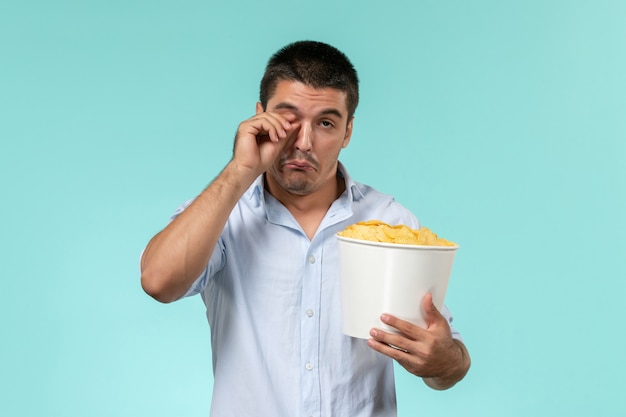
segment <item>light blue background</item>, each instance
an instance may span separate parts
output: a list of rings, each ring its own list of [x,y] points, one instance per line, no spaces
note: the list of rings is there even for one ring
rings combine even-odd
[[[355,178],[392,194],[416,213],[424,225],[461,244],[446,298],[474,359],[468,378],[450,391],[436,392],[397,369],[400,416],[624,416],[626,253],[626,22],[625,1],[433,1],[417,0],[370,2],[326,0],[316,1],[29,1],[6,0],[0,3],[0,218],[0,416],[207,416],[210,401],[211,375],[208,327],[199,297],[164,306],[141,293],[137,263],[143,247],[180,203],[198,193],[228,161],[237,123],[253,114],[262,69],[271,53],[292,40],[317,39],[344,49],[359,70],[362,96],[352,140],[342,157]]]

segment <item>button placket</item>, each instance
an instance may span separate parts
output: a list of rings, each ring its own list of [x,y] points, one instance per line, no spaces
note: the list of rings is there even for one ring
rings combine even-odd
[[[315,415],[319,412],[321,404],[320,391],[320,379],[318,366],[319,358],[319,352],[320,324],[316,317],[320,307],[320,297],[322,280],[320,259],[315,243],[313,243],[308,253],[303,260],[304,264],[304,273],[302,285],[301,312],[301,331],[302,385],[303,395],[302,414],[307,415],[311,413]]]

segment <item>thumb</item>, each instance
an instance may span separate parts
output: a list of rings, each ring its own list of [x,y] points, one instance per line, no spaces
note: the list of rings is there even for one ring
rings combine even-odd
[[[436,323],[441,316],[440,312],[438,310],[434,304],[433,300],[432,293],[428,292],[422,299],[422,307],[425,313],[425,319],[427,326],[427,328]]]

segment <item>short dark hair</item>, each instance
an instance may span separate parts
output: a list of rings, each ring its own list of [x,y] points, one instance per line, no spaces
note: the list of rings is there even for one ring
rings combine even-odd
[[[273,55],[268,62],[260,87],[260,101],[264,109],[280,81],[297,81],[314,88],[333,88],[346,93],[346,102],[348,113],[348,121],[352,118],[357,107],[359,98],[358,87],[358,77],[356,71],[346,55],[334,47],[324,43],[313,41],[298,41],[285,46]]]

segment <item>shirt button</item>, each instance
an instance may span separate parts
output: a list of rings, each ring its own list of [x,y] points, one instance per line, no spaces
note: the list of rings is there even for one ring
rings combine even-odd
[[[311,371],[313,368],[313,364],[309,362],[307,362],[305,366],[305,368],[307,371]]]
[[[311,309],[309,309],[306,311],[306,315],[310,318],[311,317],[313,317],[314,313],[315,312]]]
[[[316,260],[314,256],[312,255],[311,254],[308,258],[308,262],[312,264],[315,263]]]

